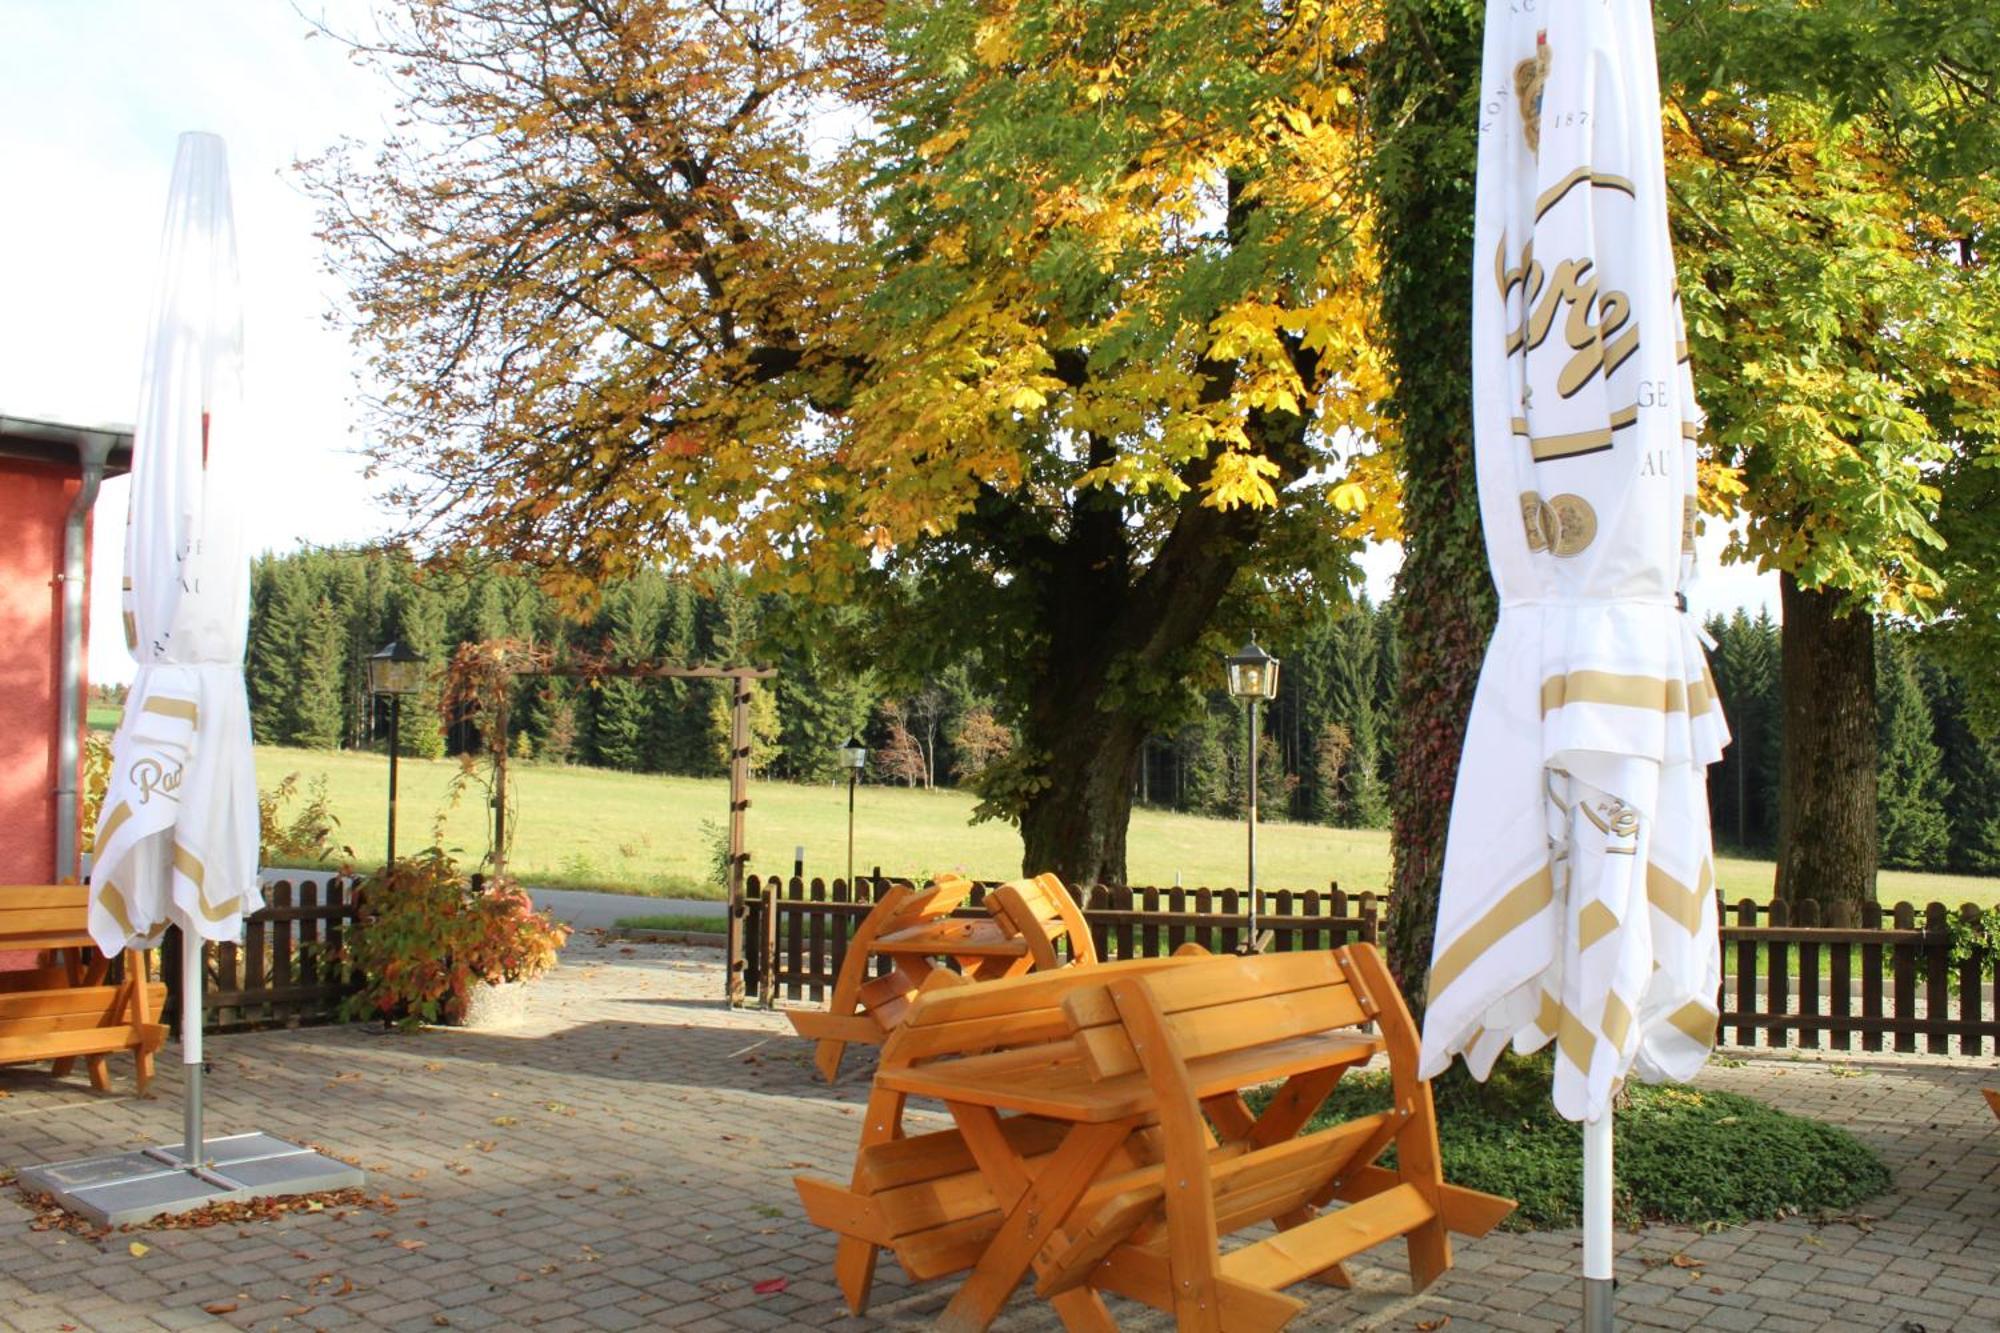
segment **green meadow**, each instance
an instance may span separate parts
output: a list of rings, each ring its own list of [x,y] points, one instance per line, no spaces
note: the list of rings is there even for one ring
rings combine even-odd
[[[513,874],[533,885],[714,898],[712,828],[727,826],[727,781],[518,763],[510,769]],[[975,800],[965,792],[865,785],[858,791],[855,821],[855,867],[917,877],[950,869],[981,878],[1010,876],[1022,869],[1019,834],[1004,822],[969,823]],[[752,783],[748,833],[753,873],[789,873],[796,848],[802,847],[808,874],[834,878],[846,870],[846,787],[757,781]],[[342,842],[358,866],[378,864],[385,851],[387,762],[381,754],[258,747],[259,786],[268,789],[295,772],[302,788],[322,777]],[[1268,888],[1324,888],[1335,881],[1351,892],[1383,889],[1390,870],[1388,832],[1271,822],[1260,828],[1260,881]],[[1134,884],[1240,886],[1245,855],[1243,823],[1142,809],[1132,816],[1128,866]],[[407,852],[438,841],[470,864],[484,856],[489,839],[484,789],[471,783],[455,805],[448,794],[458,762],[401,760],[399,850]],[[1885,870],[1879,879],[1881,901],[2000,904],[2000,880]],[[1768,898],[1774,873],[1771,862],[1724,857],[1717,868],[1727,898]]]

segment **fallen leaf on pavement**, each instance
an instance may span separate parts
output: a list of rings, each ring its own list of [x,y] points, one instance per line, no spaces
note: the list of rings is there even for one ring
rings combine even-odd
[[[203,1306],[204,1311],[212,1315],[222,1315],[236,1312],[240,1306],[235,1302],[215,1302]]]
[[[129,1253],[134,1257],[142,1257],[150,1252],[151,1247],[143,1242],[133,1241],[128,1246]]]
[[[788,1287],[788,1278],[780,1276],[768,1279],[756,1283],[753,1288],[754,1292],[759,1295],[783,1292]]]

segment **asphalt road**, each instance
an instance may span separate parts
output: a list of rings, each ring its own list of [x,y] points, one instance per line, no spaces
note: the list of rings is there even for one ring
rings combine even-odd
[[[559,920],[579,929],[612,928],[620,917],[663,914],[681,914],[714,917],[720,930],[727,904],[718,901],[531,888],[530,894],[537,908],[550,911]]]

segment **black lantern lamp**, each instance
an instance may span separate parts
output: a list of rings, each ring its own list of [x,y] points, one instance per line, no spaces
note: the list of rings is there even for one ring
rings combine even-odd
[[[853,859],[854,843],[855,794],[859,776],[866,763],[868,750],[858,737],[852,737],[836,750],[839,762],[848,774],[848,797],[847,880],[848,889],[851,895],[854,885]]]
[[[1261,702],[1276,699],[1280,661],[1262,650],[1252,637],[1239,652],[1225,658],[1230,695],[1248,704],[1247,868],[1248,924],[1247,939],[1241,950],[1247,953],[1262,952],[1264,945],[1258,934],[1257,843],[1258,805],[1258,758],[1259,744],[1258,707]]]
[[[426,658],[399,641],[392,641],[367,659],[370,695],[386,695],[390,701],[389,775],[388,798],[387,863],[393,865],[395,858],[398,758],[400,738],[400,701],[403,696],[416,693],[424,686]]]

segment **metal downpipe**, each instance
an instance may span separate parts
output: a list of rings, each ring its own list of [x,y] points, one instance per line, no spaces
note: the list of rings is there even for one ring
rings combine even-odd
[[[97,432],[84,433],[76,442],[83,483],[67,514],[64,531],[63,566],[58,577],[62,584],[62,602],[58,697],[59,705],[57,758],[55,880],[63,881],[80,875],[79,735],[83,719],[84,643],[87,609],[85,601],[86,533],[89,517],[103,478],[111,445],[110,437]]]

